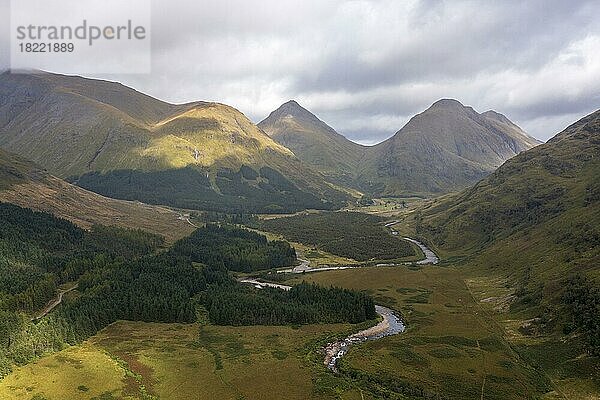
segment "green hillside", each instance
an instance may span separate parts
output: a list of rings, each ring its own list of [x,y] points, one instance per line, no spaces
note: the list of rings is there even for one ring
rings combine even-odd
[[[414,215],[413,222],[417,233],[427,239],[449,257],[461,260],[479,274],[499,278],[494,287],[504,292],[503,300],[494,299],[509,304],[511,312],[521,320],[533,319],[522,323],[519,329],[530,334],[572,333],[572,339],[581,335],[587,337],[590,353],[600,352],[600,315],[598,310],[600,273],[600,155],[600,110],[571,125],[549,141],[508,161],[494,173],[471,188],[452,196],[434,201]]]
[[[463,192],[433,201],[422,212],[421,221],[417,227],[420,233],[427,234],[436,245],[445,251],[471,253],[498,246],[498,242],[509,242],[514,239],[513,235],[527,235],[529,242],[536,239],[535,233],[540,235],[539,239],[546,244],[540,253],[565,249],[571,253],[570,258],[593,257],[598,256],[600,205],[600,161],[597,156],[600,149],[600,112],[596,112],[572,125],[545,144],[523,153],[508,161],[490,176]],[[514,254],[516,260],[523,256]]]
[[[230,205],[237,211],[249,207],[256,211],[292,211],[305,208],[335,208],[344,203],[348,196],[324,181],[319,173],[305,166],[287,149],[272,140],[236,109],[219,103],[198,102],[180,105],[169,104],[137,92],[118,83],[44,73],[17,75],[4,72],[0,78],[0,146],[40,164],[58,177],[67,178],[99,193],[127,199],[134,193],[137,200],[222,210]],[[223,183],[219,177],[240,173],[245,165],[261,175],[238,182],[235,178]],[[143,189],[148,173],[155,182],[151,194]],[[178,181],[187,179],[185,187]],[[130,176],[123,181],[122,174]],[[167,178],[160,174],[167,171]]]
[[[68,220],[86,229],[98,224],[140,229],[163,236],[168,242],[172,242],[192,232],[193,228],[188,222],[179,218],[179,213],[168,208],[114,199],[102,196],[66,182],[50,174],[35,164],[16,155],[0,150],[0,201],[14,204],[35,210],[47,212]]]

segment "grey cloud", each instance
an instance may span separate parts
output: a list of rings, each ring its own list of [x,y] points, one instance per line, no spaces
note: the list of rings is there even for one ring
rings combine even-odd
[[[544,139],[564,128],[564,124],[600,106],[600,27],[594,19],[600,12],[598,1],[535,0],[526,2],[514,0],[500,2],[425,0],[418,1],[368,0],[299,0],[254,2],[238,0],[152,0],[152,75],[98,75],[94,77],[117,80],[156,97],[173,102],[212,100],[232,104],[257,122],[282,103],[294,98],[350,139],[366,143],[381,141],[400,129],[409,118],[442,97],[455,98],[479,111],[494,109],[505,114],[537,137]],[[0,68],[8,63],[8,31],[0,32]],[[8,0],[0,0],[0,16],[8,16]]]
[[[567,98],[551,98],[543,100],[524,109],[510,109],[508,110],[515,119],[534,120],[540,118],[551,116],[557,116],[572,115],[580,113],[587,114],[600,109],[600,94],[589,97],[582,97],[571,100]]]
[[[374,64],[361,60],[361,52],[369,52],[369,48],[340,44],[330,55],[320,71],[300,74],[296,83],[301,88],[335,89],[344,88],[353,89],[418,81],[454,78],[458,79],[478,73],[500,71],[510,68],[532,71],[538,68],[552,58],[574,38],[585,36],[596,22],[594,15],[586,12],[590,3],[558,2],[478,2],[458,3],[435,2],[436,11],[410,13],[414,17],[406,22],[401,9],[392,9],[384,14],[380,30],[370,33],[379,39],[375,43],[389,49],[379,63]],[[414,36],[407,43],[403,37],[406,33]],[[408,31],[399,28],[407,24]],[[359,22],[366,25],[370,22]]]

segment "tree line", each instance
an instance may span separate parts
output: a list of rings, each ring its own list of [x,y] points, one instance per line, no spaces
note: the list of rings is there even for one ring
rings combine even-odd
[[[410,243],[393,236],[383,227],[383,219],[377,216],[355,212],[321,212],[312,214],[303,214],[282,218],[276,218],[260,221],[258,225],[263,230],[280,234],[289,240],[315,246],[327,252],[360,261],[396,259],[415,255],[414,249]]]
[[[570,311],[568,320],[564,327],[563,331],[568,334],[578,329],[584,334],[587,340],[588,351],[593,355],[600,356],[600,288],[592,283],[581,274],[577,274],[568,278],[567,284],[562,299]]]
[[[341,289],[302,284],[287,292],[276,290],[260,290],[237,283],[229,270],[251,271],[289,265],[296,260],[294,249],[285,242],[269,242],[264,235],[229,226],[208,225],[179,241],[166,251],[158,251],[163,242],[160,237],[139,231],[108,227],[98,227],[85,231],[68,222],[44,213],[38,213],[12,205],[0,204],[0,377],[9,372],[11,364],[24,364],[47,352],[59,350],[66,344],[78,343],[119,319],[153,322],[194,322],[199,307],[205,307],[212,323],[225,325],[294,324],[325,322],[359,322],[376,317],[372,298],[360,293]],[[61,305],[40,321],[32,322],[29,317],[54,296],[60,284],[75,280],[79,283],[77,296],[65,296]]]
[[[247,166],[243,166],[237,171],[225,168],[218,170],[212,183],[207,169],[189,166],[184,168],[159,171],[118,170],[103,173],[94,171],[72,179],[79,186],[110,197],[128,200],[137,200],[152,204],[165,204],[185,209],[206,210],[228,213],[289,213],[307,209],[337,209],[344,206],[346,197],[333,189],[324,195],[329,200],[322,200],[319,196],[298,188],[286,177],[273,168],[263,167],[257,171]]]
[[[170,252],[187,258],[194,262],[212,266],[226,266],[230,271],[249,272],[292,265],[296,260],[296,253],[294,248],[284,241],[273,241],[269,242],[265,236],[246,230],[225,225],[209,224],[203,228],[199,229],[188,237],[175,243]]]
[[[294,286],[288,291],[272,288],[257,290],[248,286],[243,288],[227,286],[220,286],[211,288],[202,294],[202,302],[209,312],[209,317],[212,323],[220,325],[274,325],[320,323],[338,323],[345,322],[356,323],[376,318],[376,314],[373,299],[366,295],[361,293],[338,288],[326,288],[304,282]]]
[[[67,221],[42,212],[37,212],[10,204],[0,203],[0,376],[7,374],[12,363],[23,364],[48,351],[60,349],[66,343],[74,343],[101,328],[106,321],[98,321],[93,318],[102,308],[99,303],[92,304],[93,311],[86,313],[85,317],[77,318],[70,312],[74,308],[84,309],[86,303],[99,299],[89,299],[87,290],[83,292],[81,297],[73,302],[65,301],[65,307],[60,306],[59,311],[37,323],[31,322],[31,316],[55,296],[57,287],[64,283],[76,280],[87,273],[113,268],[128,269],[128,262],[144,256],[152,257],[163,241],[161,237],[137,230],[129,230],[120,228],[95,226],[88,232]],[[104,287],[109,288],[112,282],[104,281]],[[103,293],[97,287],[93,293]]]

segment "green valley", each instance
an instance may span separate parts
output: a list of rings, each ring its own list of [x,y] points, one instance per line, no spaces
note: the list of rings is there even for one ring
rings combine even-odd
[[[0,108],[0,400],[600,400],[600,30],[598,1],[541,2],[437,1],[133,1],[0,1]]]

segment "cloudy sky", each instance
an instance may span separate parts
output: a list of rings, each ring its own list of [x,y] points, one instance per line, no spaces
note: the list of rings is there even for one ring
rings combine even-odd
[[[286,100],[295,99],[348,138],[364,144],[373,144],[390,136],[404,125],[411,116],[423,110],[439,98],[455,98],[481,112],[491,109],[502,112],[534,136],[545,140],[572,122],[600,107],[600,4],[597,0],[581,1],[393,1],[264,0],[260,1],[153,0],[152,5],[152,73],[148,75],[93,75],[102,78],[117,80],[153,96],[172,102],[212,100],[234,105],[257,123]],[[9,67],[9,0],[0,1],[0,70]]]

